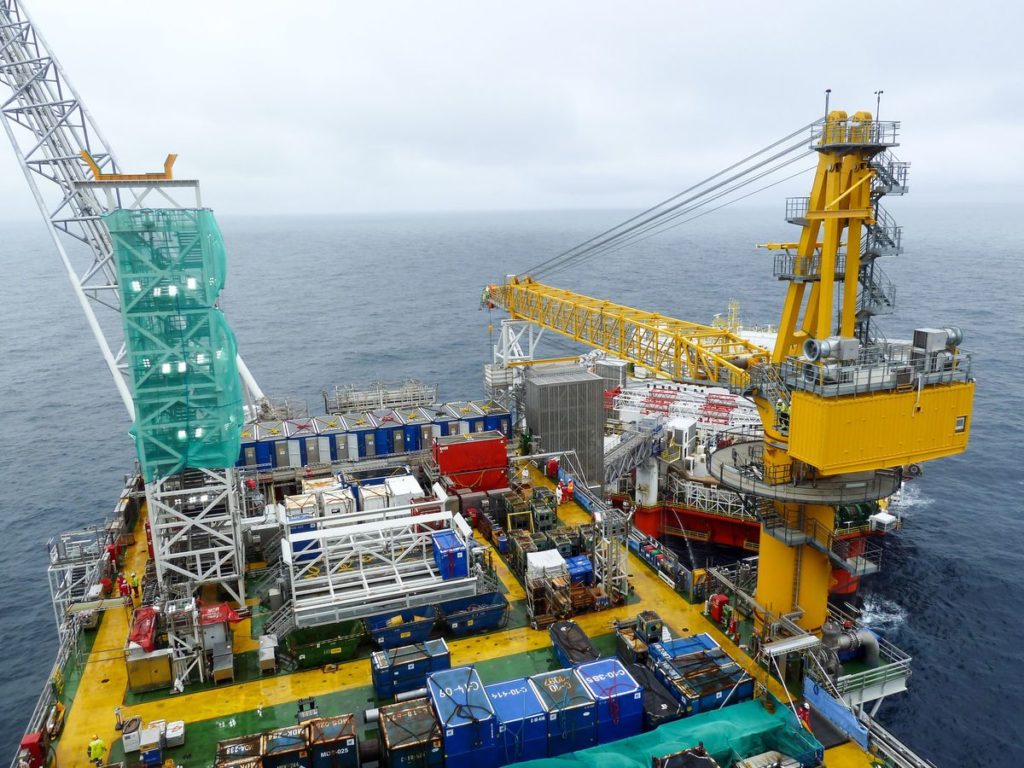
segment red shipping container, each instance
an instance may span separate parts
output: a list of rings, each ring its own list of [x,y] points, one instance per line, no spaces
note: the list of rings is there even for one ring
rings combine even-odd
[[[456,489],[467,488],[477,491],[486,491],[508,486],[508,478],[507,469],[503,468],[495,469],[479,469],[456,473],[447,475]]]
[[[443,475],[451,475],[474,470],[507,468],[508,461],[507,452],[508,439],[498,431],[491,431],[462,435],[438,437],[433,444],[433,457]]]

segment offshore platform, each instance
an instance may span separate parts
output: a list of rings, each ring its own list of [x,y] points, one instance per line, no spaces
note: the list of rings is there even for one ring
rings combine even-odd
[[[829,605],[829,592],[878,571],[870,536],[843,528],[844,509],[868,504],[874,528],[892,529],[879,505],[899,490],[905,469],[967,448],[974,384],[959,328],[919,328],[904,342],[884,337],[875,318],[891,310],[896,293],[876,261],[901,251],[901,231],[879,200],[907,190],[907,164],[895,158],[899,123],[832,110],[719,174],[578,246],[484,289],[483,303],[509,313],[485,376],[488,401],[438,404],[435,389],[417,384],[325,393],[325,414],[311,416],[266,396],[243,361],[219,302],[227,268],[225,243],[195,180],[175,178],[173,154],[160,172],[127,174],[19,0],[0,0],[0,82],[6,90],[2,120],[58,255],[131,420],[138,464],[107,522],[50,540],[48,573],[60,649],[12,766],[74,765],[98,749],[100,763],[295,766],[420,764],[456,768],[487,752],[494,765],[566,754],[598,766],[611,743],[639,765],[928,765],[873,719],[883,698],[906,689],[910,658],[855,618]],[[817,157],[810,196],[787,200],[786,219],[801,229],[795,241],[765,244],[787,292],[777,329],[753,337],[728,323],[690,323],[552,287],[539,279],[653,235],[807,156]],[[722,568],[687,567],[660,546],[681,498],[691,510],[758,526],[757,557]],[[582,364],[536,359],[537,338],[547,329],[595,350]],[[502,705],[511,695],[536,699],[537,749],[507,735],[525,721]],[[637,403],[664,405],[664,418],[629,418]],[[625,691],[645,706],[625,723]],[[142,584],[117,582],[128,571],[143,573]],[[218,683],[237,686],[233,697],[219,696]],[[355,720],[367,698],[379,705]]]

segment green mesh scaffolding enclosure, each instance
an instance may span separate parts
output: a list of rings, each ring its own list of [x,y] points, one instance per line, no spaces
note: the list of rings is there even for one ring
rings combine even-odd
[[[659,726],[655,731],[558,757],[534,760],[517,764],[522,768],[650,768],[653,757],[662,757],[703,744],[708,753],[722,766],[731,766],[737,760],[771,751],[778,751],[796,760],[803,766],[819,765],[823,757],[823,746],[811,734],[804,730],[793,713],[774,697],[774,712],[767,711],[759,701],[749,701],[702,713]]]
[[[127,360],[136,415],[132,430],[145,481],[174,474],[185,468],[220,468],[234,466],[240,451],[240,431],[243,420],[243,397],[236,361],[235,337],[216,302],[225,280],[226,262],[224,242],[212,212],[207,209],[118,209],[104,216],[112,241],[120,293]]]

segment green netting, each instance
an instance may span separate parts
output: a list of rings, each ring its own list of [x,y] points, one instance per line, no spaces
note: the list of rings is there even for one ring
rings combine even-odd
[[[235,337],[215,302],[225,281],[226,259],[223,240],[211,210],[204,209],[117,210],[103,217],[112,237],[115,265],[119,279],[126,352],[136,416],[132,431],[145,480],[173,474],[186,467],[220,468],[235,465],[240,447],[240,431],[243,420],[241,385],[237,370]]]
[[[701,741],[710,755],[722,766],[731,765],[737,760],[775,749],[805,765],[818,765],[823,755],[823,746],[802,727],[789,709],[777,702],[774,713],[769,713],[759,701],[748,701],[662,725],[652,732],[555,758],[549,758],[522,763],[523,768],[579,768],[586,765],[595,768],[650,768],[653,757],[661,757],[694,747]]]

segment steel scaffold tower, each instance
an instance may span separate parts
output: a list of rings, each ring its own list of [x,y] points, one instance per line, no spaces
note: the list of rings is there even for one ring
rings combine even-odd
[[[132,394],[130,364],[120,321],[111,322],[111,313],[123,313],[112,238],[102,216],[118,209],[139,210],[157,203],[168,208],[201,208],[199,181],[172,178],[173,156],[169,156],[161,174],[124,174],[113,150],[19,0],[0,0],[0,83],[9,95],[0,103],[2,122],[72,287],[130,418],[137,417]],[[235,474],[231,468],[196,470],[153,478],[145,487],[154,530],[154,553],[163,594],[175,594],[213,581],[223,586],[234,599],[245,602]],[[265,396],[239,355],[237,359],[238,370],[250,416],[255,415]]]

